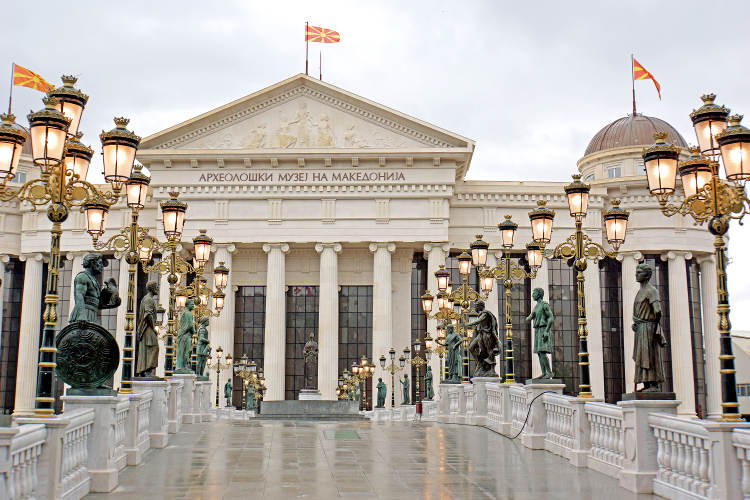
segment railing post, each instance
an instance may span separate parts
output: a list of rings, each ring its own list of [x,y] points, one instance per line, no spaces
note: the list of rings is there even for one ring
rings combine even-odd
[[[523,443],[527,448],[536,449],[545,449],[546,427],[546,411],[543,402],[543,396],[539,396],[546,392],[561,394],[565,386],[564,384],[543,384],[533,383],[525,385],[527,405],[531,405],[531,408],[525,430],[521,438]],[[521,419],[526,418],[525,414]]]

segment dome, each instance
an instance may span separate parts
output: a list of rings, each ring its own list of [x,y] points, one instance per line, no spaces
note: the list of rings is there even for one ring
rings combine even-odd
[[[687,143],[675,128],[665,121],[658,118],[645,116],[641,114],[634,114],[618,119],[605,126],[592,138],[585,152],[584,156],[608,149],[631,146],[647,146],[654,142],[653,136],[654,132],[664,132],[668,134],[666,141],[680,147],[687,147]]]

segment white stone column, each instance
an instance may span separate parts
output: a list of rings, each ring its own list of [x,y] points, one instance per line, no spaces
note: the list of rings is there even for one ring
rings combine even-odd
[[[264,400],[273,401],[285,400],[285,354],[286,332],[286,303],[285,254],[289,252],[289,245],[285,243],[265,243],[262,250],[268,254],[267,265],[266,304],[264,350],[264,374],[268,390]]]
[[[379,242],[369,244],[369,250],[374,253],[373,277],[373,354],[385,352],[393,346],[392,315],[392,276],[391,255],[395,250],[395,244]],[[377,393],[375,386],[379,377],[386,378],[386,372],[377,362],[376,367],[376,372],[371,378],[373,394]],[[390,405],[390,399],[386,403]],[[390,373],[387,379],[390,380]]]
[[[438,270],[440,265],[444,265],[446,256],[450,248],[448,243],[441,242],[439,243],[424,243],[424,256],[427,261],[427,288],[433,296],[438,293],[437,282],[434,273]],[[442,378],[440,370],[440,357],[436,355],[432,355],[429,363],[433,373],[433,386],[435,389],[435,399],[439,399],[440,395],[437,389]],[[434,343],[437,337],[437,320],[433,319],[427,319],[427,330],[433,338]],[[391,398],[387,398],[389,405]],[[390,379],[388,379],[388,384],[390,384]],[[386,363],[390,363],[389,359]],[[391,346],[387,346],[386,351],[387,349]]]
[[[339,352],[338,354],[339,331],[338,254],[343,250],[340,243],[318,243],[314,248],[320,255],[320,272],[318,345],[319,349],[318,366],[318,382],[317,386],[322,395],[322,400],[337,400],[336,389],[338,381]]]
[[[546,259],[542,259],[542,265],[538,270],[535,278],[531,280],[530,287],[530,305],[532,312],[536,304],[533,298],[533,290],[540,287],[544,292],[544,300],[549,302],[549,274],[548,263]],[[529,347],[532,370],[532,378],[536,378],[541,377],[542,373],[541,367],[538,360],[538,356],[533,352],[534,336],[534,331],[532,326],[532,332]],[[552,366],[553,374],[556,367]]]
[[[162,337],[167,332],[167,323],[169,303],[169,284],[167,280],[168,274],[160,275],[159,284],[159,298],[157,306],[160,305],[165,309],[164,318],[159,337],[159,351],[158,364],[156,374],[159,377],[164,377],[165,371],[166,338]]]
[[[19,259],[26,262],[25,268],[19,338],[16,384],[14,416],[33,416],[35,405],[40,330],[41,324],[42,306],[43,258],[42,254],[34,254],[30,255],[22,255]]]
[[[229,353],[235,359],[234,344],[235,316],[235,291],[232,278],[232,254],[236,249],[235,244],[217,244],[213,264],[214,268],[218,267],[221,263],[230,269],[227,284],[223,291],[225,295],[224,307],[218,317],[212,318],[209,327],[209,336],[212,349],[212,360],[216,360],[216,348],[222,347],[224,360]],[[226,381],[231,375],[231,369],[223,369],[219,376],[219,386],[220,392],[219,407],[223,407],[227,404],[223,394],[223,388]],[[208,367],[207,371],[211,382],[211,404],[215,404],[216,376],[216,370]],[[211,269],[210,278],[213,282],[213,273]]]
[[[502,282],[495,280],[492,290],[485,302],[486,309],[494,314],[498,321],[498,334],[500,342],[499,348],[500,352],[496,359],[496,371],[499,376],[503,377],[505,373],[504,356],[505,346],[504,342],[505,334],[505,311],[499,309],[498,295],[505,292]],[[490,250],[487,255],[487,267],[495,267],[501,260],[503,253],[499,250]]]
[[[120,264],[117,284],[122,302],[117,309],[117,313],[115,337],[119,348],[120,356],[120,361],[113,380],[113,389],[119,389],[122,375],[122,366],[123,350],[125,339],[125,317],[127,309],[127,295],[129,276],[129,265],[126,260],[124,255],[119,258]],[[133,347],[137,350],[137,332],[133,331]],[[135,360],[135,355],[132,368],[134,376],[136,367]],[[137,272],[136,274],[136,294],[137,292]],[[136,305],[136,319],[137,315],[138,305]]]
[[[634,392],[635,363],[633,359],[634,341],[634,333],[632,328],[633,322],[633,310],[635,298],[640,285],[636,282],[636,269],[639,262],[643,259],[643,255],[639,252],[631,252],[627,253],[619,253],[618,258],[622,261],[621,272],[622,308],[623,324],[623,357],[625,377],[624,393]]]
[[[721,403],[722,399],[721,388],[720,365],[719,361],[720,351],[717,306],[718,308],[717,281],[714,255],[708,255],[699,258],[701,281],[702,322],[705,352],[705,373],[707,400],[706,417],[712,419],[720,419],[722,412]]]
[[[3,314],[4,289],[7,285],[4,274],[5,272],[6,266],[10,261],[10,257],[7,255],[0,255],[0,335],[2,334]]]
[[[686,259],[691,259],[692,255],[688,253],[671,251],[661,256],[662,260],[668,260],[670,329],[672,364],[672,375],[674,391],[681,402],[677,410],[679,415],[695,416],[695,399],[692,338],[690,324],[690,304],[688,298]]]
[[[68,252],[67,259],[72,261],[71,272],[71,290],[72,288],[72,282],[76,275],[84,270],[83,265],[83,258],[87,252],[79,252]],[[72,299],[72,291],[71,294],[71,304],[73,304]]]
[[[585,282],[585,303],[587,320],[590,381],[593,398],[605,398],[602,331],[601,324],[601,298],[600,277],[598,263],[589,261],[584,272]]]

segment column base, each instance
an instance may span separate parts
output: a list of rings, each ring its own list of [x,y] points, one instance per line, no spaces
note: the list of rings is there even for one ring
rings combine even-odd
[[[322,395],[320,391],[316,389],[302,389],[299,394],[298,400],[302,401],[303,400],[323,400]]]

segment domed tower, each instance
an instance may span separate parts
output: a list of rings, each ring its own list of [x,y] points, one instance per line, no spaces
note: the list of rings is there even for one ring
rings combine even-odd
[[[667,141],[683,149],[687,149],[687,143],[677,130],[664,120],[636,113],[618,119],[608,124],[595,134],[588,145],[583,156],[578,162],[578,168],[584,179],[589,181],[596,180],[612,179],[622,177],[645,176],[642,158],[642,149],[655,142],[652,135],[656,132],[664,132],[668,134]]]

